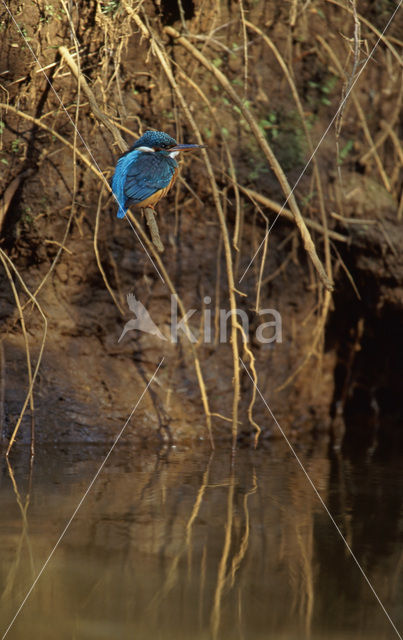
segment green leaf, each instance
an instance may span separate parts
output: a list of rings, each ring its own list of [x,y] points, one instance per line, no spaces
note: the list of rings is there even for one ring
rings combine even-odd
[[[347,142],[341,150],[339,154],[339,158],[338,161],[340,165],[346,158],[352,149],[354,144],[354,141],[350,139]]]

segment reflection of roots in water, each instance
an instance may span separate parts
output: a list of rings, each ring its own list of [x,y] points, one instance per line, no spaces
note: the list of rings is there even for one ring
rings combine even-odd
[[[192,557],[192,527],[199,514],[206,488],[208,487],[210,468],[214,455],[213,451],[209,458],[207,466],[203,476],[202,482],[198,492],[196,500],[193,507],[192,512],[186,526],[185,532],[186,532],[185,542],[180,552],[175,555],[168,570],[168,574],[161,589],[155,595],[149,606],[152,608],[168,594],[178,581],[178,563],[186,551],[188,555],[188,578],[190,579],[191,575]]]
[[[0,598],[4,611],[10,602],[11,595],[16,587],[19,574],[27,572],[25,564],[22,560],[22,555],[24,542],[28,553],[30,573],[28,578],[32,581],[36,578],[31,542],[28,533],[28,523],[27,514],[30,503],[30,499],[32,483],[33,459],[31,455],[30,460],[30,467],[27,492],[24,501],[21,496],[14,474],[10,461],[7,456],[7,466],[17,503],[21,516],[21,533],[18,542],[14,558],[4,581],[4,588]]]
[[[225,541],[219,567],[213,608],[211,616],[211,626],[213,638],[217,638],[220,626],[222,599],[226,588],[231,589],[234,587],[236,574],[246,554],[248,548],[250,528],[250,522],[248,506],[248,497],[257,491],[257,483],[255,471],[253,469],[252,487],[243,497],[244,532],[241,539],[238,550],[233,556],[231,565],[227,570],[234,520],[233,502],[235,483],[235,466],[233,463],[231,470],[227,502],[227,519],[225,529]],[[239,605],[238,610],[241,615],[242,607]],[[241,591],[238,596],[241,598]]]
[[[244,584],[241,579],[243,565],[249,549],[255,525],[262,525],[250,513],[250,497],[259,491],[259,483],[253,464],[246,479],[237,473],[237,459],[231,464],[228,477],[222,482],[212,483],[210,478],[218,460],[213,451],[207,464],[191,513],[183,529],[183,544],[171,560],[162,585],[149,604],[149,610],[154,611],[178,584],[181,578],[180,563],[186,554],[187,580],[190,585],[195,566],[199,574],[198,610],[200,625],[204,626],[205,615],[209,616],[212,639],[220,638],[225,597],[229,592],[236,589],[238,602],[237,611],[240,628],[247,605],[243,601]],[[285,506],[273,498],[281,514],[281,533],[277,555],[281,562],[285,563],[289,575],[292,594],[289,613],[296,611],[307,636],[310,635],[314,603],[313,538],[313,510],[316,503],[309,486],[301,488],[298,477],[292,475],[286,490],[287,495],[291,494],[290,503]],[[210,550],[206,539],[195,558],[192,538],[195,522],[200,515],[203,504],[213,500],[212,493],[218,489],[227,491],[223,545],[217,561],[216,551]],[[214,593],[206,593],[207,566],[211,572],[211,560],[218,562]],[[239,494],[236,490],[248,483],[250,487],[242,496],[242,502],[238,505]],[[210,610],[206,612],[206,600],[212,604]],[[164,544],[159,551],[164,553]],[[272,535],[268,529],[267,535]]]

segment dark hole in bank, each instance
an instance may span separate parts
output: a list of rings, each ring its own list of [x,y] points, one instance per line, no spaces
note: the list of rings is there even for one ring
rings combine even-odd
[[[345,279],[339,283],[335,297],[335,309],[328,324],[326,339],[328,348],[337,349],[338,362],[335,372],[335,388],[332,406],[332,418],[342,411],[345,428],[343,445],[348,448],[364,451],[376,441],[380,447],[402,439],[403,433],[401,427],[402,418],[403,376],[402,354],[403,350],[403,335],[401,330],[403,318],[401,306],[388,301],[382,302],[380,282],[374,277],[359,272],[352,266],[355,281],[361,296],[360,301]]]
[[[162,20],[163,24],[171,25],[180,20],[181,20],[181,13],[183,18],[188,21],[194,17],[194,4],[193,0],[161,0],[160,7]]]

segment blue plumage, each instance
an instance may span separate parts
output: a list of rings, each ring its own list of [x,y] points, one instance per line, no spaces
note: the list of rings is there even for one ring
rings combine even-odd
[[[124,192],[127,199],[126,204],[126,208],[131,204],[138,204],[153,195],[156,191],[168,187],[175,174],[175,170],[178,166],[177,161],[168,155],[168,152],[142,152],[138,150],[134,150],[129,154],[132,158],[127,170]]]
[[[176,141],[165,133],[156,131],[146,131],[126,153],[118,160],[111,183],[112,190],[119,206],[117,216],[123,219],[129,206],[153,206],[159,199],[165,195],[174,182],[177,172],[178,164],[174,157],[180,151],[197,147],[200,145],[178,145]]]

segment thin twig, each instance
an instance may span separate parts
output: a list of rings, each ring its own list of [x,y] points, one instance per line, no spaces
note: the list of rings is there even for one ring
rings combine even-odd
[[[2,261],[8,277],[12,281],[10,269],[14,272],[23,288],[37,308],[43,319],[44,323],[44,331],[42,341],[37,360],[36,366],[34,370],[26,397],[18,419],[14,429],[5,455],[8,456],[10,452],[17,434],[28,403],[31,397],[36,378],[38,373],[45,345],[47,332],[47,319],[35,296],[30,292],[21,276],[11,260],[4,251],[0,247],[0,258]]]
[[[109,117],[102,112],[98,106],[96,99],[92,91],[84,77],[76,64],[66,46],[59,46],[59,52],[61,56],[66,62],[72,71],[87,97],[89,101],[94,114],[108,129],[111,133],[117,145],[122,152],[126,150],[127,146],[115,124],[111,121]]]
[[[1,259],[13,293],[15,301],[19,314],[20,322],[24,340],[26,355],[29,387],[30,391],[29,395],[29,399],[31,414],[31,454],[33,457],[35,450],[34,425],[34,406],[32,374],[31,358],[29,344],[24,315],[17,290],[6,260],[4,259],[3,255],[0,254]],[[7,451],[7,456],[12,445],[13,438],[10,441]],[[17,421],[17,425],[14,432],[18,431],[20,421]],[[23,414],[21,411],[21,420]]]
[[[212,188],[214,200],[223,236],[225,258],[226,262],[231,316],[231,343],[233,358],[233,401],[232,416],[233,420],[232,433],[233,450],[236,446],[238,423],[238,408],[240,397],[240,381],[239,354],[236,321],[236,306],[235,288],[230,241],[228,230],[219,195],[212,167],[206,149],[201,149]],[[151,40],[153,52],[159,60],[164,71],[171,85],[175,92],[199,144],[203,143],[199,129],[172,73],[172,69],[162,48],[151,31],[144,23],[137,14],[133,12],[133,19],[136,23],[145,37]],[[128,12],[133,11],[125,5]],[[174,30],[175,36],[178,33]]]
[[[323,192],[318,163],[310,133],[306,122],[305,113],[294,81],[285,61],[277,48],[270,38],[259,28],[250,22],[246,21],[247,26],[262,37],[266,45],[270,47],[284,74],[290,87],[300,118],[308,145],[310,155],[312,159],[315,179],[322,222],[326,272],[330,280],[332,280],[332,268],[330,251],[329,234],[326,211]]]
[[[29,169],[22,172],[13,179],[7,187],[4,192],[2,200],[0,202],[0,233],[10,205],[15,194],[17,190],[23,181],[33,173],[33,169]]]
[[[190,329],[185,308],[181,299],[167,271],[155,246],[150,240],[136,217],[130,212],[127,213],[140,236],[157,263],[171,294],[175,296],[188,336],[191,334]],[[199,359],[193,342],[189,339],[190,348],[191,348],[202,401],[205,413],[207,426],[211,446],[214,450],[214,441],[211,422],[211,415],[208,397]]]
[[[361,123],[364,134],[375,158],[381,178],[388,192],[391,191],[390,183],[381,161],[377,152],[369,130],[365,115],[360,103],[353,90],[350,94]],[[345,76],[345,73],[340,63],[338,58],[334,53],[332,49],[327,42],[322,36],[316,35],[317,39],[326,51],[338,70],[341,76]],[[353,79],[351,76],[348,85],[349,87],[353,83]],[[347,88],[345,93],[346,95],[348,90]],[[339,126],[341,126],[341,122],[340,120]]]
[[[95,222],[95,226],[93,240],[94,251],[96,258],[98,267],[103,279],[105,285],[115,304],[122,316],[126,315],[125,314],[114,293],[110,285],[105,272],[103,268],[99,253],[98,246],[98,238],[99,226],[100,214],[104,192],[104,185],[102,185],[98,199],[98,203]]]
[[[155,245],[157,249],[160,253],[164,252],[164,246],[161,240],[158,228],[155,217],[155,211],[150,207],[145,207],[144,211],[147,223],[149,227],[152,240],[153,244]]]
[[[313,355],[317,354],[317,348],[319,341],[323,336],[323,332],[325,325],[330,305],[331,298],[331,294],[329,291],[325,291],[324,299],[321,313],[314,331],[314,339],[308,351],[299,365],[287,378],[283,383],[275,388],[276,393],[283,390],[293,381],[306,366]]]
[[[240,190],[253,200],[255,200],[277,213],[279,213],[289,220],[294,222],[294,218],[291,211],[280,206],[280,204],[269,198],[251,189],[238,185]],[[322,226],[317,222],[308,218],[304,221],[312,230],[322,234],[326,233],[325,232]],[[348,237],[332,230],[328,230],[329,238],[344,243],[349,242]]]
[[[400,66],[403,66],[403,60],[386,35],[381,33],[372,23],[361,14],[357,13],[358,19],[370,29],[385,45],[391,52],[398,62]],[[325,0],[332,4],[336,5],[345,10],[351,13],[353,13],[352,9],[338,0]]]
[[[206,58],[195,46],[190,43],[188,39],[180,35],[173,27],[167,26],[163,30],[172,37],[196,58],[216,78],[223,88],[240,110],[243,116],[249,125],[258,143],[276,176],[290,205],[291,210],[296,224],[301,234],[305,249],[310,257],[324,285],[328,290],[332,290],[334,286],[327,274],[317,254],[316,249],[304,220],[299,210],[295,197],[281,166],[266,139],[257,122],[243,101],[235,91],[225,75]]]
[[[356,75],[360,60],[360,23],[357,15],[356,0],[349,0],[352,7],[354,22],[354,34],[353,39],[354,43],[353,58],[353,66],[351,72],[347,75],[345,73],[345,83],[342,90],[341,101],[341,108],[338,113],[335,123],[336,145],[337,168],[340,185],[342,189],[342,182],[341,165],[339,161],[340,155],[340,136],[343,120],[343,116],[347,103],[345,96],[349,94],[356,79]]]

